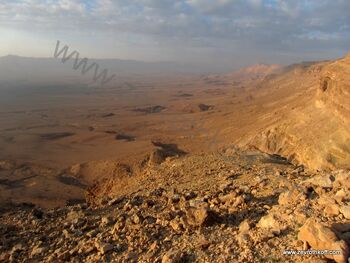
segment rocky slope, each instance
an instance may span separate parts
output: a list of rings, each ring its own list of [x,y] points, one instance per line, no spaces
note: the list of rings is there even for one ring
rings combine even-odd
[[[350,168],[349,104],[348,106],[350,87],[350,59],[348,55],[343,59],[327,62],[303,64],[285,68],[284,73],[268,77],[260,83],[257,93],[266,98],[267,106],[274,104],[276,109],[268,111],[262,116],[264,123],[242,139],[240,138],[238,142],[241,146],[246,145],[255,147],[265,152],[280,154],[286,157],[294,163],[304,164],[313,169],[333,169],[338,168],[345,169]]]
[[[91,203],[46,210],[23,204],[14,207],[2,208],[0,215],[0,262],[7,262],[267,262],[326,262],[325,257],[314,255],[286,255],[286,250],[318,249],[339,250],[339,255],[327,255],[328,259],[345,263],[349,255],[350,227],[348,221],[350,217],[349,183],[350,173],[343,171],[328,173],[313,173],[300,166],[291,165],[285,159],[256,152],[245,152],[234,148],[230,148],[221,154],[200,155],[168,158],[161,164],[149,164],[143,172],[131,179],[129,184],[133,189],[127,193],[121,194],[115,185],[113,191],[108,192],[108,183],[102,195],[95,195]]]

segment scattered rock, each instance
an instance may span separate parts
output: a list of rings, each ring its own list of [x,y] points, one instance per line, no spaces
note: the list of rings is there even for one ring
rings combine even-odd
[[[260,228],[265,229],[269,231],[274,234],[279,235],[281,231],[285,229],[286,228],[282,225],[280,217],[275,213],[271,213],[261,218],[257,225]]]
[[[33,258],[43,253],[47,250],[46,248],[39,246],[37,246],[33,248],[31,254],[30,253],[31,257],[32,258]]]
[[[114,249],[114,246],[108,243],[102,242],[96,242],[95,245],[96,249],[103,255],[110,251]]]
[[[287,205],[294,204],[301,201],[301,200],[305,199],[305,194],[297,188],[296,187],[291,190],[286,191],[280,194],[278,201],[279,204],[282,205]]]
[[[186,211],[186,213],[187,223],[194,226],[210,226],[219,221],[220,221],[220,219],[218,215],[213,211],[208,208],[204,207],[189,207]]]
[[[183,262],[183,260],[185,256],[182,252],[175,249],[172,249],[163,255],[162,259],[162,263],[179,263]]]
[[[247,233],[251,228],[249,223],[248,220],[244,220],[239,226],[239,232],[242,233]]]
[[[66,220],[69,221],[80,220],[78,219],[84,218],[84,214],[83,212],[79,210],[80,211],[70,211],[67,215]]]
[[[115,222],[114,218],[113,218],[109,216],[104,216],[106,217],[102,217],[101,222],[102,226],[107,226],[113,224]]]

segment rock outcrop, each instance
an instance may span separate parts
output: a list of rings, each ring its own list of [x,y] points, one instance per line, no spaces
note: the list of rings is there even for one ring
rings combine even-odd
[[[340,60],[293,66],[286,69],[284,73],[276,75],[261,83],[261,89],[266,91],[264,96],[269,96],[271,105],[280,104],[279,113],[266,111],[263,117],[265,122],[261,129],[253,131],[238,142],[242,146],[252,146],[264,152],[278,154],[288,158],[288,160],[294,163],[304,164],[313,169],[341,169],[350,168],[350,108],[349,104],[350,94],[350,61],[348,57]],[[271,103],[273,97],[279,99],[275,103]]]

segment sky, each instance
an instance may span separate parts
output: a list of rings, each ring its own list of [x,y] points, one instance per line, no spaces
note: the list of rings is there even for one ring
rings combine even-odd
[[[149,61],[172,61],[200,63],[218,67],[234,68],[256,63],[277,63],[286,64],[303,61],[327,59],[341,57],[350,51],[350,0],[113,0],[0,0],[0,57],[8,54],[32,57],[52,57],[57,39],[89,58],[113,58]]]

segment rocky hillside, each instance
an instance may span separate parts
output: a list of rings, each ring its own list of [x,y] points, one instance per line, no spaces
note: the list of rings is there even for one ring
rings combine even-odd
[[[115,184],[111,185],[106,184],[102,195],[95,194],[89,203],[49,210],[41,209],[25,204],[2,209],[0,216],[0,262],[221,262],[326,262],[326,258],[339,262],[346,262],[349,256],[350,228],[348,221],[350,217],[350,173],[343,171],[316,174],[299,166],[294,166],[281,157],[253,152],[244,152],[230,147],[224,154],[199,155],[167,158],[162,164],[149,164],[144,171],[129,180],[130,192],[122,194]],[[337,255],[288,255],[289,250],[305,250],[310,248],[316,250],[337,250]]]
[[[246,145],[254,147],[264,152],[279,154],[288,158],[290,162],[304,164],[313,169],[333,169],[338,168],[345,169],[350,168],[349,111],[350,73],[350,59],[348,55],[343,59],[328,62],[314,63],[306,63],[285,68],[283,73],[265,78],[259,85],[257,93],[264,97],[266,107],[274,106],[274,110],[267,110],[261,118],[264,124],[237,141],[241,146]]]

